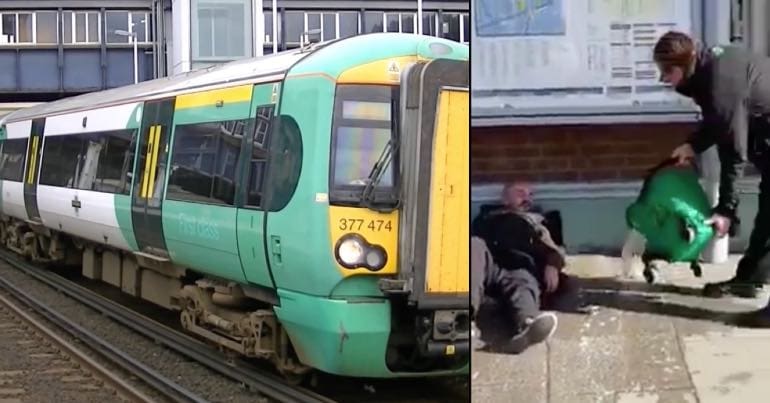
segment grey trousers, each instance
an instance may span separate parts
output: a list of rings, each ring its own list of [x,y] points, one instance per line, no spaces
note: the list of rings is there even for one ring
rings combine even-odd
[[[500,268],[494,261],[484,241],[474,236],[471,240],[471,301],[476,323],[485,341],[490,342],[501,341],[509,338],[518,333],[525,323],[525,319],[533,317],[539,313],[540,299],[540,289],[537,281],[531,273],[531,268],[518,268],[510,269]]]

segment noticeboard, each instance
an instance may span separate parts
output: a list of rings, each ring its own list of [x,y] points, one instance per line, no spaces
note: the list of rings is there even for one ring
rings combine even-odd
[[[686,113],[691,115],[697,111],[694,104],[660,82],[655,64],[652,60],[652,50],[658,38],[670,29],[695,34],[699,28],[694,22],[696,0],[473,0],[472,53],[472,96],[474,117],[503,114],[518,115],[547,114],[646,113]]]

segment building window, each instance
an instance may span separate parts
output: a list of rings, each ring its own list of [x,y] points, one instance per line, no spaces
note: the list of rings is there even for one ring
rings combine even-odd
[[[97,44],[101,42],[100,34],[101,28],[101,17],[98,12],[72,11],[65,11],[62,13],[63,29],[63,43],[68,44]]]
[[[0,29],[2,33],[2,37],[0,37],[0,44],[30,43],[34,43],[33,27],[34,15],[32,12],[20,13],[2,13],[0,20]]]
[[[150,14],[146,12],[130,11],[106,11],[106,36],[108,44],[121,44],[132,43],[129,36],[117,34],[116,30],[126,31],[132,33],[136,33],[138,43],[148,43],[152,42]]]
[[[384,13],[375,11],[365,11],[364,16],[365,24],[363,33],[383,32]]]
[[[265,37],[263,42],[265,46],[270,46],[271,48],[273,44],[273,40],[278,38],[278,44],[280,44],[281,26],[281,21],[280,14],[276,20],[277,28],[275,38],[273,34],[273,15],[272,11],[263,11],[264,19],[264,33]]]
[[[438,36],[438,14],[434,12],[423,12],[423,16],[422,18],[423,22],[422,31],[423,35],[434,36]]]
[[[336,12],[315,12],[285,11],[286,34],[285,40],[288,48],[296,47],[309,40],[316,41],[328,41],[357,35],[360,30],[359,13],[346,11]],[[272,21],[266,22],[266,26],[272,28]],[[309,34],[315,30],[319,30],[319,33]],[[266,11],[266,16],[272,14]],[[303,37],[307,32],[307,38]]]
[[[194,59],[204,61],[229,60],[252,56],[252,34],[251,1],[247,0],[193,0],[192,7],[192,50]]]
[[[417,17],[416,13],[385,13],[385,20],[383,21],[386,32],[416,33],[417,29],[415,22]]]
[[[36,23],[36,43],[41,44],[57,44],[59,39],[58,13],[54,11],[40,11],[35,13]]]
[[[441,37],[459,42],[461,41],[462,26],[462,21],[461,14],[457,13],[442,13],[442,24]]]
[[[358,12],[338,12],[339,24],[339,37],[344,38],[354,36],[359,34],[360,30],[360,16]]]
[[[462,17],[461,24],[462,28],[461,33],[461,42],[465,43],[469,43],[470,39],[470,29],[469,14],[463,14]]]
[[[303,12],[295,11],[287,11],[284,16],[285,20],[285,37],[284,39],[288,48],[299,46],[302,34],[304,33],[304,20],[305,16]]]

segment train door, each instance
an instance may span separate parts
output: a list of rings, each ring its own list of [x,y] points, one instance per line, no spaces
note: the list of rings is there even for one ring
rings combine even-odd
[[[45,117],[32,120],[30,137],[28,145],[27,166],[24,177],[24,201],[29,221],[40,222],[40,217],[37,200],[37,185],[43,144],[43,137],[45,122]]]
[[[241,180],[241,202],[237,214],[237,230],[238,248],[242,265],[246,278],[250,283],[271,289],[275,287],[267,260],[268,240],[266,240],[265,224],[267,212],[265,194],[265,183],[268,158],[268,148],[280,86],[279,82],[255,85],[252,95],[251,116],[255,117],[253,128],[243,139],[241,159],[244,163],[244,174]]]
[[[162,258],[168,258],[167,249],[163,232],[161,213],[163,192],[168,156],[168,146],[172,122],[175,98],[145,102],[139,134],[137,152],[139,157],[134,171],[132,201],[132,214],[133,226],[138,247],[141,252]]]
[[[400,230],[402,280],[412,284],[410,299],[423,309],[460,308],[468,304],[469,277],[468,268],[469,221],[458,217],[469,217],[469,162],[468,99],[469,73],[467,61],[438,59],[414,65],[404,72],[402,80],[402,113],[403,119],[401,153],[404,176],[403,192],[404,208]]]

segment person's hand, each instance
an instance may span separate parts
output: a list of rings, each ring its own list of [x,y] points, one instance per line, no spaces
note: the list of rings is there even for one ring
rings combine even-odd
[[[725,236],[728,232],[730,228],[731,224],[731,220],[727,217],[717,214],[713,214],[707,221],[706,219],[706,224],[713,226],[718,236],[721,237]]]
[[[686,165],[695,157],[695,153],[692,147],[689,143],[685,143],[672,150],[671,158],[677,160],[677,165]]]
[[[559,271],[555,266],[546,265],[545,270],[544,277],[546,289],[545,288],[546,293],[551,293],[557,290],[559,283]]]

